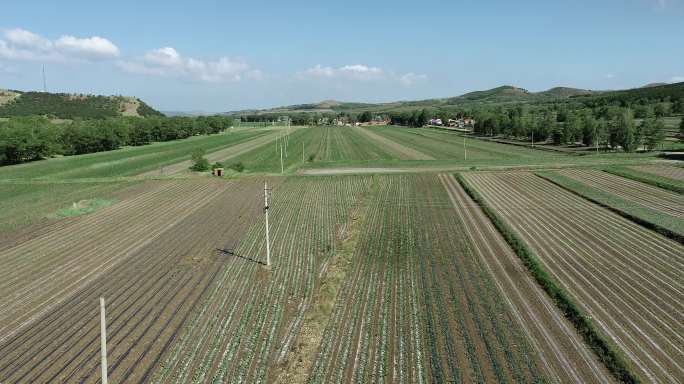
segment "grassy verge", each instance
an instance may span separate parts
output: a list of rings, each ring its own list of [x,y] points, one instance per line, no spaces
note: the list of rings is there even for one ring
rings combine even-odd
[[[680,194],[684,194],[684,183],[657,175],[649,174],[626,168],[614,166],[615,167],[608,167],[603,169],[603,171],[619,176],[655,186],[664,189],[672,191]]]
[[[631,371],[627,362],[615,346],[600,332],[589,318],[584,315],[577,305],[544,268],[534,253],[528,248],[526,244],[498,214],[491,209],[477,191],[470,186],[461,174],[456,174],[457,180],[472,199],[480,205],[482,209],[505,239],[538,283],[551,298],[564,315],[574,326],[578,332],[616,380],[622,383],[636,383],[640,382],[637,376]]]
[[[632,221],[648,229],[652,230],[680,243],[684,245],[684,223],[678,218],[658,212],[643,206],[633,204],[617,196],[599,190],[586,185],[582,183],[554,172],[537,172],[536,175],[574,194],[592,202]]]

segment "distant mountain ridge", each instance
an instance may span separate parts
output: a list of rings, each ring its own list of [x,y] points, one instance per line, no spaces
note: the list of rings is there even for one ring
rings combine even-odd
[[[566,98],[600,93],[602,91],[596,91],[566,87],[556,87],[540,92],[531,92],[523,88],[507,85],[486,90],[469,92],[462,95],[448,98],[431,99],[412,101],[401,101],[385,103],[369,103],[347,102],[332,100],[327,100],[315,103],[292,105],[259,110],[255,109],[226,112],[227,115],[238,114],[304,112],[337,112],[378,107],[392,108],[430,106],[451,105],[464,103],[483,102],[497,102],[530,101],[555,98]]]
[[[148,105],[138,98],[125,96],[110,96],[75,94],[36,92],[31,91],[27,92],[12,90],[0,90],[0,117],[28,116],[33,115],[42,115],[65,119],[84,118],[93,118],[97,119],[121,116],[136,116],[140,117],[153,116],[161,116],[162,114]]]
[[[314,113],[335,112],[358,112],[367,110],[371,111],[404,110],[419,108],[431,108],[450,107],[480,103],[494,104],[501,103],[530,102],[540,102],[570,99],[580,97],[608,97],[627,94],[641,95],[645,92],[649,94],[670,94],[679,95],[684,89],[684,83],[667,84],[663,83],[653,83],[643,87],[624,90],[609,91],[603,90],[592,90],[560,86],[538,92],[531,92],[526,89],[510,85],[501,86],[487,90],[469,92],[459,96],[410,101],[401,101],[382,103],[364,103],[327,100],[316,103],[301,104],[264,109],[255,109],[234,111],[222,113],[227,115],[265,114],[272,113],[293,113],[310,112]]]

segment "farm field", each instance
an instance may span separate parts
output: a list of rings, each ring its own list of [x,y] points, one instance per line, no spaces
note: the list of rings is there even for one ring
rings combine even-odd
[[[463,176],[484,198],[490,206],[504,218],[539,258],[543,265],[594,321],[599,328],[624,354],[635,373],[645,382],[680,382],[684,376],[682,344],[684,332],[684,324],[677,314],[683,311],[684,294],[682,276],[684,246],[597,206],[531,173],[510,172],[506,173],[468,173]]]
[[[679,167],[663,165],[643,165],[641,166],[637,166],[629,167],[637,171],[648,173],[657,175],[662,177],[684,182],[684,167]]]
[[[596,170],[561,170],[558,173],[605,192],[610,193],[631,203],[640,205],[663,214],[671,216],[680,219],[684,219],[684,196],[635,181]]]
[[[151,144],[145,146],[125,148],[119,150],[74,156],[68,156],[17,165],[0,167],[0,180],[4,181],[15,179],[44,179],[42,180],[85,178],[106,178],[128,176],[133,176],[149,170],[155,170],[162,166],[174,164],[189,159],[191,152],[197,148],[202,148],[209,153],[247,141],[267,134],[269,130],[257,129],[242,129],[232,133],[228,132],[220,134],[207,136],[197,136],[182,140]]]
[[[568,169],[557,171],[541,171],[536,174],[597,204],[614,211],[636,222],[676,240],[678,238],[684,238],[684,219],[676,212],[683,203],[668,203],[668,201],[681,199],[682,196],[674,192],[597,170],[585,169],[586,170]],[[595,174],[601,177],[606,176],[611,184],[605,185],[600,182],[584,181],[586,177]],[[604,183],[606,179],[601,179]]]
[[[677,382],[682,378],[682,323],[675,314],[682,311],[682,245],[633,223],[518,167],[561,177],[632,209],[667,218],[671,230],[681,228],[681,194],[601,171],[604,164],[611,169],[630,170],[676,186],[679,181],[656,171],[673,176],[679,168],[652,163],[653,155],[573,156],[466,138],[467,161],[461,135],[436,130],[389,127],[264,127],[242,127],[223,134],[0,168],[0,262],[5,267],[0,272],[0,383],[49,382],[99,382],[99,296],[107,299],[109,375],[111,382],[154,383],[254,382],[294,383],[357,382],[615,382],[614,378],[478,206],[448,171],[476,168],[498,172],[466,172],[466,177],[532,247],[553,275],[624,354],[643,381]],[[221,178],[187,170],[189,153],[199,145],[211,162],[242,163],[246,170]],[[265,179],[270,186],[270,226],[273,266],[265,268],[263,193]],[[64,217],[57,213],[91,200],[106,202],[93,212]],[[297,175],[330,170],[335,176]],[[281,177],[280,147],[284,150]]]
[[[479,211],[450,177],[424,176],[376,176],[377,193],[368,203],[359,241],[351,265],[320,344],[308,382],[506,382],[567,381],[611,381],[609,377],[544,295],[525,274],[519,262],[482,215],[471,217],[466,212]],[[517,279],[523,279],[522,284],[508,291]],[[504,257],[499,259],[496,251],[502,251]]]
[[[177,181],[173,182],[152,182],[136,196],[2,251],[0,257],[4,265],[1,291],[3,302],[0,318],[0,382],[99,382],[99,317],[92,305],[100,295],[108,298],[108,337],[111,379],[120,382],[141,380],[156,365],[160,352],[172,340],[189,314],[215,280],[226,258],[215,251],[237,240],[249,228],[249,222],[238,219],[259,208],[257,198],[233,205],[232,200],[258,192],[262,185],[258,183],[193,182]]]
[[[0,244],[5,245],[10,241],[6,236],[15,235],[14,231],[24,229],[30,232],[38,230],[38,227],[54,222],[56,218],[55,213],[60,209],[69,206],[75,202],[89,199],[102,198],[115,201],[122,198],[126,191],[134,186],[136,182],[114,181],[104,182],[42,182],[20,181],[8,183],[0,182]],[[26,226],[35,225],[29,230]]]

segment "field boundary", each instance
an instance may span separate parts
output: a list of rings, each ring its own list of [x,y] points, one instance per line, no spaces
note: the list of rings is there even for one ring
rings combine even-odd
[[[684,236],[653,222],[638,217],[620,209],[607,204],[597,199],[575,190],[565,185],[542,173],[533,173],[537,176],[565,190],[590,202],[619,215],[645,228],[656,232],[683,245],[684,245]]]
[[[548,295],[567,319],[571,322],[587,344],[618,382],[625,383],[640,383],[638,377],[631,371],[627,363],[620,353],[600,331],[596,328],[591,320],[583,314],[577,305],[544,268],[536,255],[528,248],[526,244],[500,216],[489,206],[475,189],[471,187],[461,174],[456,174],[456,179],[470,197],[477,203],[521,260],[537,282]]]
[[[680,194],[684,194],[684,188],[678,186],[674,184],[645,177],[639,176],[641,175],[637,174],[642,172],[631,170],[629,171],[613,167],[607,167],[602,169],[602,171],[618,176],[626,178],[643,183],[674,192]],[[656,177],[660,177],[661,176],[653,175]]]

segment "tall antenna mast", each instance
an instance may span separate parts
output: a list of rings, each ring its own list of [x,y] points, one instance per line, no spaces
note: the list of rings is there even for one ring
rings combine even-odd
[[[43,86],[43,92],[45,92],[47,93],[46,79],[45,70],[45,66],[43,63],[42,68]]]

